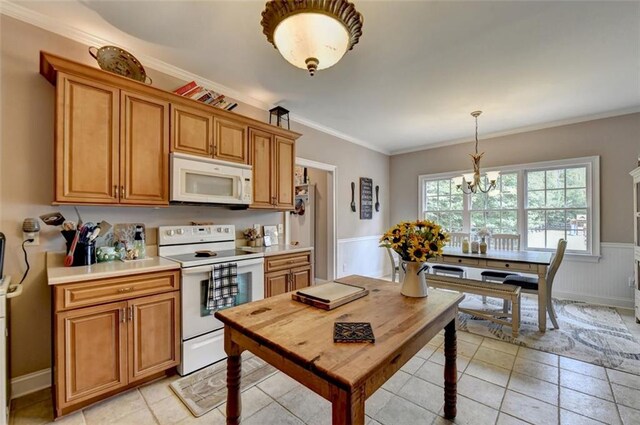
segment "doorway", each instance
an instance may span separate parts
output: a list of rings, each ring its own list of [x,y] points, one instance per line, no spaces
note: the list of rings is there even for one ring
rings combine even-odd
[[[287,243],[298,242],[314,247],[314,274],[316,282],[333,280],[336,275],[336,223],[335,196],[336,166],[296,157],[296,211],[291,213],[285,213],[285,231]]]

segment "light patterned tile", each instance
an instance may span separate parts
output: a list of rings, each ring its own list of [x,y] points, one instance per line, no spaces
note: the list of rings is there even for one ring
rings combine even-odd
[[[226,425],[226,417],[217,408],[197,418],[192,415],[189,416],[178,423],[180,425]]]
[[[245,420],[243,415],[242,425],[304,425],[304,422],[288,411],[276,402],[273,402],[246,419]]]
[[[123,417],[129,414],[148,407],[139,391],[136,389],[118,395],[92,406],[83,410],[85,420],[88,425],[103,424]]]
[[[473,358],[473,359],[482,361],[500,367],[511,370],[514,364],[515,356],[501,351],[480,347]]]
[[[480,379],[470,375],[464,374],[458,382],[457,387],[458,394],[465,396],[472,400],[479,402],[495,409],[499,409],[505,392],[505,388]]]
[[[518,357],[517,356],[513,367],[513,371],[519,373],[550,382],[557,385],[559,381],[559,369],[555,367]]]
[[[564,369],[560,369],[560,385],[581,392],[588,394],[611,401],[614,401],[609,382]]]
[[[418,357],[413,356],[415,357],[412,358],[404,364],[400,370],[401,370],[412,375],[413,374],[423,365],[425,361],[426,360]]]
[[[428,343],[429,345],[433,345],[439,347],[444,343],[444,337],[443,333],[439,333],[431,339]]]
[[[520,347],[517,345],[502,341],[497,340],[490,338],[485,338],[480,347],[482,347],[499,351],[512,355],[516,355]]]
[[[514,417],[501,412],[498,417],[498,419],[496,425],[528,425],[528,423]]]
[[[518,351],[517,356],[525,359],[534,361],[556,367],[560,366],[559,365],[559,356],[555,354],[545,352],[525,347],[520,347]]]
[[[108,423],[111,425],[129,424],[136,425],[156,425],[159,423],[166,423],[174,424],[178,422],[172,421],[163,422],[163,419],[156,419],[152,413],[148,408],[142,409]]]
[[[465,371],[465,373],[490,382],[503,387],[506,387],[509,379],[510,372],[509,370],[474,359],[471,362]]]
[[[143,386],[139,388],[142,395],[148,404],[151,404],[168,397],[174,395],[174,394],[170,387],[170,384],[180,377],[176,375],[171,377],[162,379]]]
[[[85,425],[86,423],[84,419],[84,416],[81,411],[78,411],[67,415],[49,423],[49,425]]]
[[[640,391],[632,388],[616,384],[611,384],[615,397],[615,401],[619,404],[636,409],[640,409]]]
[[[178,397],[170,397],[158,401],[149,405],[154,415],[157,419],[160,425],[170,425],[175,424],[191,415],[190,411],[186,407]]]
[[[277,399],[294,389],[300,386],[298,382],[285,374],[280,372],[278,372],[260,383],[256,386],[259,388],[272,398]]]
[[[379,389],[365,401],[365,412],[368,416],[373,417],[381,410],[394,395],[394,394],[384,389]]]
[[[411,377],[411,379],[403,386],[398,395],[425,409],[437,414],[444,402],[444,389],[416,377]]]
[[[480,345],[474,343],[458,340],[457,343],[457,355],[459,356],[471,358],[474,356]]]
[[[399,370],[389,379],[383,384],[382,388],[383,388],[393,393],[397,394],[398,392],[406,383],[411,377],[411,375],[401,370]]]
[[[520,419],[531,423],[535,425],[551,425],[559,423],[558,411],[558,407],[524,395],[508,390],[507,389],[501,410],[503,412]]]
[[[640,390],[640,375],[636,375],[616,370],[610,369],[606,369],[610,382]]]
[[[603,423],[578,414],[561,408],[560,415],[561,421],[561,425],[600,425]]]
[[[625,406],[618,406],[622,421],[624,425],[635,425],[640,424],[640,410],[633,409]]]
[[[243,417],[247,417],[262,409],[274,401],[274,400],[256,387],[252,387],[241,393],[242,413]],[[226,403],[224,403],[217,408],[226,416]],[[306,391],[310,391],[305,389]]]
[[[460,331],[456,333],[458,341],[464,341],[476,344],[476,345],[480,345],[483,341],[485,338],[479,335],[478,335],[463,331]]]
[[[426,360],[427,359],[438,349],[438,346],[427,344],[416,354],[416,357],[419,357]]]
[[[494,409],[463,396],[458,396],[457,401],[457,415],[453,423],[461,425],[494,425],[498,416],[499,412]],[[450,422],[443,418],[444,412],[444,406],[439,413],[439,417],[433,424],[445,424]]]
[[[586,375],[600,379],[607,380],[607,376],[604,367],[595,365],[577,360],[565,357],[560,357],[560,368],[569,370]]]
[[[611,424],[620,424],[618,413],[614,403],[566,388],[560,387],[560,407],[588,417],[594,419],[602,421]]]
[[[27,406],[17,410],[12,414],[13,420],[13,425],[38,425],[47,423],[53,420],[53,415],[52,400],[49,398]]]
[[[432,423],[436,415],[429,411],[408,401],[401,397],[394,395],[387,403],[373,418],[383,425],[395,425],[404,424],[419,425]]]
[[[299,418],[305,422],[309,422],[313,417],[321,412],[331,411],[331,406],[329,402],[305,387],[301,386],[282,396],[278,401],[281,404]]]
[[[442,348],[438,348],[429,359],[431,361],[439,364],[444,365],[445,359],[444,352]],[[460,372],[465,372],[466,368],[471,360],[470,358],[458,355],[456,359],[457,369]]]
[[[537,399],[553,405],[558,405],[558,399],[559,391],[558,386],[549,382],[540,380],[536,378],[514,372],[513,371],[508,385],[508,389]]]
[[[431,361],[426,361],[423,365],[415,374],[414,376],[418,377],[431,383],[444,388],[444,365],[439,364]],[[462,372],[458,372],[458,379],[462,376]]]

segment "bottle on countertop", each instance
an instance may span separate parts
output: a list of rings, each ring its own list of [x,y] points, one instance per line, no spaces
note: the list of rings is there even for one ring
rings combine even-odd
[[[137,258],[140,259],[146,258],[146,247],[144,237],[143,226],[137,226],[135,230],[134,243],[134,249],[137,250],[138,254]]]

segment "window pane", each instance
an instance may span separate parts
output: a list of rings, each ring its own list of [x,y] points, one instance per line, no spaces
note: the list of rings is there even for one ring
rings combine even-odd
[[[493,209],[491,210],[499,209],[501,208],[501,204],[500,200],[501,196],[500,192],[496,189],[493,190],[487,194],[487,204],[486,209]]]
[[[566,205],[569,207],[587,207],[587,197],[586,188],[584,189],[566,189]]]
[[[572,250],[585,251],[587,250],[588,232],[587,209],[582,209],[578,210],[567,210],[567,249]]]
[[[565,184],[564,179],[564,169],[559,170],[552,170],[546,171],[546,189],[555,189],[564,188]]]
[[[471,209],[475,210],[479,210],[486,209],[486,200],[487,194],[477,193],[476,194],[472,194],[470,197],[471,203]]]
[[[541,190],[545,188],[545,171],[535,171],[533,172],[527,172],[527,190]]]
[[[545,215],[544,211],[527,211],[527,231],[528,247],[535,248],[545,248]]]
[[[448,231],[453,232],[461,232],[463,229],[463,213],[461,212],[454,212],[449,214],[450,220],[449,228],[447,228]]]
[[[437,197],[427,197],[426,200],[425,210],[432,211],[438,210],[437,209]]]
[[[500,211],[491,211],[486,213],[486,228],[490,230],[493,233],[500,232],[501,224],[501,215]]]
[[[565,194],[563,189],[557,190],[547,190],[547,199],[546,206],[550,208],[561,208],[565,206]]]
[[[502,198],[502,208],[507,209],[516,209],[517,207],[517,195],[514,193],[503,193]]]
[[[429,196],[436,196],[437,194],[438,186],[438,182],[436,181],[427,181],[425,187],[426,185],[426,195]]]
[[[443,197],[441,196],[437,198],[437,210],[448,210],[450,205],[450,202],[449,197]]]
[[[505,192],[516,192],[517,190],[517,174],[515,173],[509,173],[511,174],[507,174],[501,175],[500,179],[502,184],[502,191]]]
[[[565,210],[551,210],[547,211],[546,220],[546,248],[556,248],[558,240],[565,237],[565,230],[566,226],[565,215]]]
[[[541,208],[545,207],[545,191],[530,191],[527,193],[528,199],[528,203],[527,208]]]
[[[426,213],[424,215],[425,219],[433,221],[438,222],[438,217],[439,219],[438,213],[432,212],[425,212]]]
[[[463,194],[461,193],[457,193],[453,192],[456,193],[451,195],[451,210],[463,210]]]
[[[518,233],[517,224],[517,211],[501,211],[501,226],[500,233],[511,233],[513,234]]]
[[[586,167],[581,167],[577,168],[571,168],[566,170],[566,186],[569,188],[582,187],[586,187]]]
[[[438,185],[439,195],[446,195],[450,194],[450,189],[451,183],[450,179],[445,179],[447,180],[440,180],[438,181]]]
[[[471,232],[475,232],[481,228],[486,227],[485,214],[484,212],[471,212]]]

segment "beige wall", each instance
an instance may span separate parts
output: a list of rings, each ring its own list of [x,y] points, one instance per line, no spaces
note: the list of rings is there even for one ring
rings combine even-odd
[[[18,281],[25,269],[20,248],[22,239],[21,224],[25,217],[36,217],[44,213],[59,210],[69,218],[75,217],[71,207],[52,207],[54,89],[39,73],[39,51],[44,50],[95,66],[84,45],[0,14],[1,55],[0,60],[1,107],[0,182],[0,230],[7,236],[8,246],[5,262],[5,272]],[[22,296],[13,300],[11,307],[11,376],[15,377],[50,367],[51,340],[50,305],[50,290],[46,283],[44,256],[45,250],[63,250],[63,241],[56,229],[43,227],[39,246],[28,248],[31,269]],[[349,214],[347,197],[348,183],[360,176],[371,176],[385,187],[388,183],[388,157],[296,124],[294,129],[304,134],[298,144],[298,156],[339,165],[341,195],[338,200],[339,237],[379,234],[385,225],[386,215],[379,214],[375,221],[361,222],[354,219],[355,214]],[[162,224],[184,224],[194,219],[236,224],[238,231],[255,223],[268,224],[283,223],[282,214],[231,210],[209,207],[173,206],[168,208],[80,207],[84,220],[98,221],[104,219],[112,223],[138,221],[145,222],[150,230]],[[171,90],[184,82],[147,68],[155,85]],[[263,120],[269,119],[267,112],[242,104],[235,111]],[[382,200],[385,212],[388,204]],[[368,171],[375,168],[374,174]]]
[[[601,230],[601,242],[633,243],[632,199],[629,172],[637,166],[637,160],[640,155],[640,113],[632,114],[545,129],[489,139],[480,141],[480,151],[485,153],[481,164],[487,167],[591,156],[600,156]],[[466,143],[392,156],[390,161],[391,201],[391,223],[404,219],[414,219],[418,213],[418,175],[470,169],[469,153],[474,150],[473,143]]]
[[[308,174],[311,184],[314,184],[316,189],[314,210],[315,214],[315,237],[314,241],[315,271],[315,277],[319,279],[327,279],[327,259],[328,204],[328,179],[331,177],[327,171],[312,168],[308,168]]]

